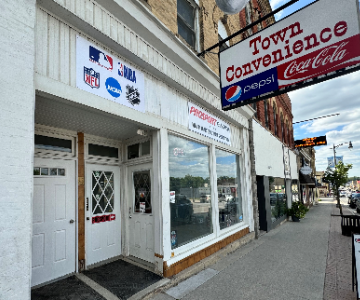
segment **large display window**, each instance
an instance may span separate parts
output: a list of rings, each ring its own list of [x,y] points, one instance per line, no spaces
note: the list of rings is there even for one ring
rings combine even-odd
[[[285,215],[286,211],[286,201],[285,182],[283,178],[269,177],[270,200],[272,223],[276,222],[279,218]]]
[[[216,158],[217,186],[218,196],[219,218],[220,230],[231,226],[243,221],[243,216],[242,203],[240,193],[239,159],[239,156],[222,150],[217,149],[215,150]]]
[[[211,202],[210,168],[209,157],[209,147],[205,145],[173,135],[169,135],[169,166],[170,188],[171,235],[171,243],[172,249],[176,248],[205,236],[213,232]]]

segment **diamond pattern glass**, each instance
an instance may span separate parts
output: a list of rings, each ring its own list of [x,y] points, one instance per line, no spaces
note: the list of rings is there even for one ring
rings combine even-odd
[[[93,214],[100,214],[106,212],[113,212],[114,208],[114,172],[93,171],[92,176],[92,210]]]
[[[146,170],[148,171],[134,172],[133,177],[134,186],[135,194],[135,205],[134,203],[135,212],[140,212],[140,204],[141,202],[145,202],[145,213],[151,213],[152,211],[151,200],[151,189],[150,170]]]

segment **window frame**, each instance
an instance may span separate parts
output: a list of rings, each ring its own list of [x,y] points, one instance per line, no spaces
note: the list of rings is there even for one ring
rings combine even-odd
[[[178,25],[178,19],[180,16],[181,21],[192,31],[194,32],[194,45],[189,45],[194,48],[195,51],[199,52],[200,46],[200,41],[199,34],[200,30],[199,21],[199,5],[198,0],[176,0],[179,1],[186,1],[194,10],[194,29],[192,29],[189,25],[178,12],[178,9],[177,12],[177,27]],[[183,40],[187,42],[184,37],[183,37],[179,34],[179,30],[178,29],[177,33]]]

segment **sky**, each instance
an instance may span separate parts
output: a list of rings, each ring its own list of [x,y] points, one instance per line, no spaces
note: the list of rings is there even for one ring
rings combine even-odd
[[[294,140],[325,135],[327,136],[327,146],[315,147],[316,153],[316,171],[322,171],[326,170],[327,164],[327,157],[333,156],[333,150],[330,148],[334,145],[345,144],[336,149],[336,156],[344,156],[344,163],[349,163],[353,164],[353,169],[349,171],[349,176],[360,176],[360,71],[349,74],[315,85],[294,91],[289,93],[292,102],[293,122],[295,122],[322,116],[335,113],[340,113],[339,116],[331,117],[298,124],[294,124]],[[286,16],[303,7],[315,1],[316,0],[301,0],[274,16],[278,22]],[[273,10],[288,2],[290,0],[269,0]],[[348,150],[348,145],[343,143],[351,141],[353,146],[352,150]]]

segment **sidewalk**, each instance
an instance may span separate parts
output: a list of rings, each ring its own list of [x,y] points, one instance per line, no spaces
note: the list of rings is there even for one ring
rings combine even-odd
[[[239,249],[205,270],[174,287],[155,295],[152,300],[161,300],[187,299],[191,300],[204,299],[210,300],[215,299],[307,299],[311,300],[330,299],[356,299],[355,293],[351,292],[351,238],[341,236],[340,217],[331,216],[331,213],[339,214],[332,199],[322,199],[319,204],[311,208],[304,219],[299,223],[288,222],[247,245]]]

